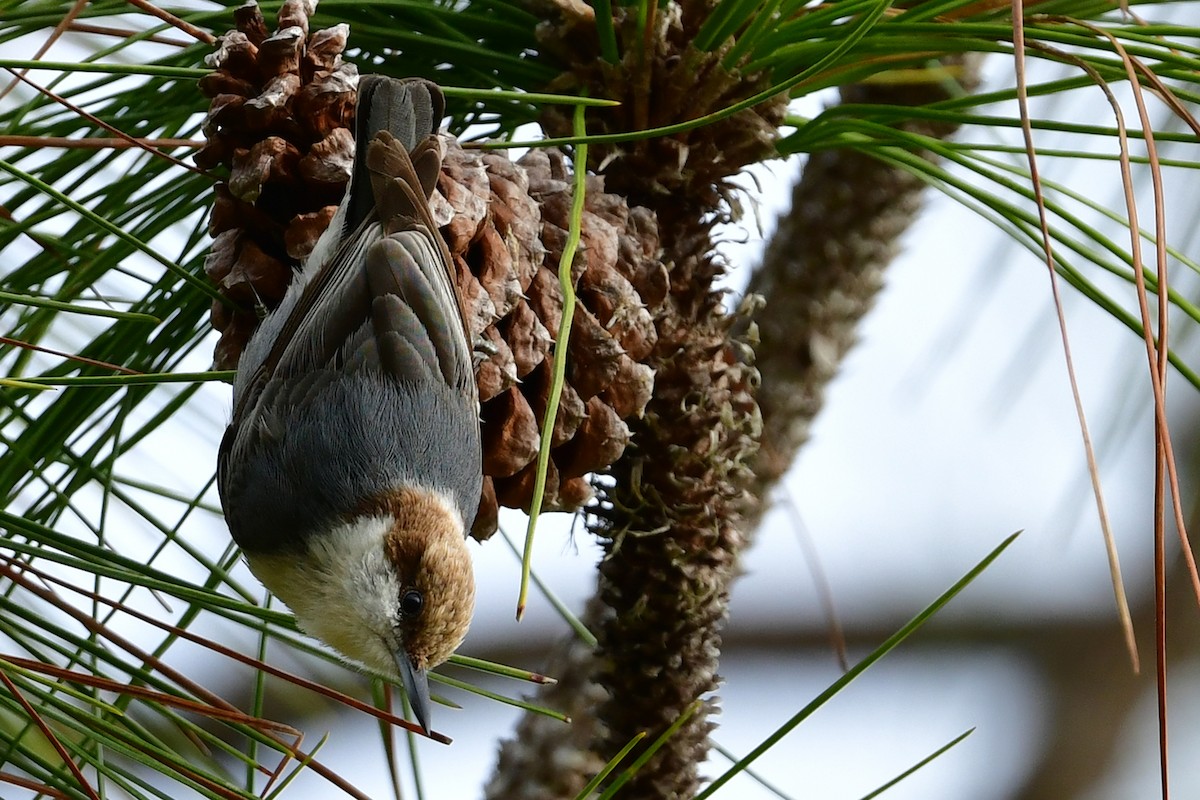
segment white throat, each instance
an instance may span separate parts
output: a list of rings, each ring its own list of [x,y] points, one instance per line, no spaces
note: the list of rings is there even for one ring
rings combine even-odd
[[[358,518],[311,537],[306,553],[282,555],[245,554],[250,568],[266,587],[290,608],[304,631],[332,646],[344,656],[386,674],[396,673],[394,655],[399,646],[394,629],[398,613],[399,581],[384,554],[383,540],[395,521],[389,516]]]

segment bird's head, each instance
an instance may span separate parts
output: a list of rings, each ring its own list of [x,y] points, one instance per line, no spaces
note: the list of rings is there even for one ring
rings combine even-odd
[[[284,555],[247,553],[248,564],[263,583],[292,609],[301,627],[350,659],[383,673],[400,676],[416,718],[428,734],[430,717],[427,671],[445,661],[465,638],[474,608],[474,582],[471,560],[464,536],[464,522],[452,504],[436,493],[424,489],[402,488],[364,504],[349,519],[308,539],[306,553]]]

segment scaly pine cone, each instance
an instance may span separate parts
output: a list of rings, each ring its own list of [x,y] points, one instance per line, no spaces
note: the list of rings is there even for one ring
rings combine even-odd
[[[208,143],[194,156],[197,165],[208,170],[220,164],[229,168],[229,179],[218,185],[208,232],[216,238],[205,264],[206,273],[230,303],[214,303],[210,322],[221,334],[213,356],[215,369],[232,369],[259,320],[258,307],[275,308],[282,299],[295,267],[309,253],[340,201],[353,162],[354,144],[349,129],[356,99],[357,67],[341,61],[349,30],[344,24],[308,35],[308,20],[316,3],[286,0],[278,15],[279,31],[270,36],[257,3],[250,2],[235,10],[236,30],[221,36],[206,63],[218,69],[200,80],[200,90],[213,100],[202,128]]]
[[[287,0],[279,14],[280,31],[270,37],[258,7],[251,2],[236,10],[237,30],[220,38],[209,63],[218,69],[200,82],[212,101],[204,129],[210,141],[195,157],[201,167],[228,166],[230,179],[219,185],[209,232],[216,238],[205,269],[230,304],[214,303],[212,325],[222,334],[214,355],[217,368],[232,368],[259,320],[258,307],[276,308],[301,260],[311,251],[340,201],[353,159],[353,117],[358,75],[354,65],[341,62],[349,28],[344,25],[307,35],[311,4]],[[464,150],[451,135],[443,135],[446,153],[433,209],[455,263],[473,334],[494,352],[478,369],[486,483],[472,534],[481,539],[492,535],[500,505],[528,510],[532,501],[540,428],[550,394],[563,298],[556,272],[569,227],[572,180],[561,152],[534,150],[516,163],[499,153]],[[652,316],[669,291],[654,214],[603,191],[603,179],[590,177],[573,277],[578,299],[567,349],[566,377],[555,424],[543,509],[574,511],[593,497],[587,474],[604,470],[622,455],[631,435],[624,420],[642,415],[653,389],[654,371],[643,362],[658,342]]]

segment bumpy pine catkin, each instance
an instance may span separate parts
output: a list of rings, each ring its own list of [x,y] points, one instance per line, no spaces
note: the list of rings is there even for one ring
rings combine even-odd
[[[270,35],[256,4],[248,3],[235,11],[237,30],[222,36],[208,62],[217,69],[200,82],[211,103],[203,128],[209,143],[195,156],[199,166],[229,168],[229,179],[218,185],[209,231],[215,238],[205,269],[228,302],[214,304],[211,323],[221,334],[213,359],[219,368],[233,368],[264,310],[277,307],[294,272],[331,220],[354,162],[353,117],[358,75],[355,66],[341,61],[349,29],[344,25],[308,33],[313,4],[288,0],[279,12],[277,33]],[[484,539],[495,530],[499,506],[528,509],[532,501],[541,426],[550,396],[563,299],[557,273],[569,226],[573,179],[561,152],[535,149],[515,163],[501,153],[463,149],[452,135],[442,135],[445,157],[432,208],[453,258],[472,333],[489,354],[478,369],[486,481],[472,535]],[[606,192],[601,178],[589,177],[580,245],[572,273],[578,300],[566,353],[566,376],[555,421],[543,508],[574,511],[593,497],[588,475],[605,469],[622,454],[631,434],[624,420],[642,414],[653,390],[654,372],[642,362],[657,342],[654,318],[668,291],[654,215]]]

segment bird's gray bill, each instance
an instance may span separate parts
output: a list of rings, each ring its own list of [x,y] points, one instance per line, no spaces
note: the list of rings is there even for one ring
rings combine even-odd
[[[431,703],[430,698],[426,670],[416,668],[406,653],[401,649],[396,655],[396,659],[405,692],[414,715],[426,735],[430,735],[431,729],[429,724]]]

